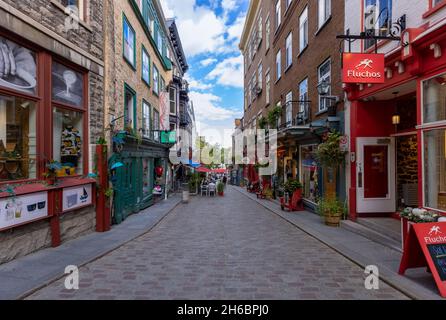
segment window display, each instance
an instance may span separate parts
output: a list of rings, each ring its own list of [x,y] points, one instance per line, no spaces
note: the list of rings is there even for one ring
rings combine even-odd
[[[53,101],[55,101],[66,104],[78,107],[83,107],[83,91],[84,83],[82,74],[76,72],[56,62],[53,62],[52,67],[52,97]]]
[[[318,201],[319,195],[319,187],[318,183],[319,177],[319,169],[316,158],[315,154],[317,150],[318,145],[311,145],[307,146],[301,146],[301,166],[303,189],[303,196],[305,199],[315,203]]]
[[[444,74],[424,82],[423,87],[424,91],[423,100],[424,98],[423,113],[423,117],[424,123],[428,123],[446,120],[446,74]]]
[[[36,108],[35,103],[21,98],[4,96],[0,96],[0,181],[31,179],[36,179],[36,160],[37,152],[36,148],[37,144],[36,133]]]
[[[21,91],[30,94],[36,94],[37,84],[37,72],[36,57],[34,53],[28,49],[21,46],[12,41],[6,39],[0,36],[0,86],[5,87],[9,89]]]
[[[55,108],[54,107],[53,118],[53,152],[54,160],[60,162],[62,166],[62,170],[58,172],[58,176],[69,176],[77,174],[82,174],[83,165],[82,161],[83,135],[83,117],[82,113]]]
[[[439,129],[437,130],[426,131],[424,134],[424,151],[425,163],[424,167],[425,173],[425,206],[434,209],[446,211],[446,129]]]

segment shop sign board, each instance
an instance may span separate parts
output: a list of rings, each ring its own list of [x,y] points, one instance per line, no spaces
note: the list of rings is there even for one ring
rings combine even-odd
[[[342,136],[340,140],[340,150],[343,152],[348,152],[349,150],[349,137],[347,136]]]
[[[343,83],[365,83],[369,84],[378,83],[385,83],[385,58],[384,54],[371,54],[349,53],[343,53]]]
[[[0,229],[3,229],[12,227],[38,219],[43,218],[48,216],[48,192],[41,192],[27,195],[0,199]]]
[[[400,274],[404,274],[407,269],[414,268],[428,267],[434,278],[442,297],[446,298],[446,222],[438,222],[436,223],[425,223],[413,224],[409,232],[404,248],[404,252],[400,267]]]
[[[64,212],[73,210],[82,207],[90,205],[93,203],[92,184],[87,184],[89,185],[85,185],[69,188],[65,188],[63,191],[63,210]]]

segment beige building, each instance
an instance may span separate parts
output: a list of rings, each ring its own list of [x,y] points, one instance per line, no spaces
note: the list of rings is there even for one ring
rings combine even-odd
[[[114,222],[119,223],[131,213],[135,213],[151,205],[166,194],[171,180],[168,157],[170,145],[163,143],[165,136],[162,131],[170,132],[169,92],[168,88],[173,78],[171,55],[170,35],[159,0],[138,0],[114,1],[108,0],[104,3],[105,9],[105,62],[106,66],[105,85],[105,127],[110,128],[107,139],[113,146],[113,155],[110,163],[124,164],[115,171],[114,185],[115,193]]]

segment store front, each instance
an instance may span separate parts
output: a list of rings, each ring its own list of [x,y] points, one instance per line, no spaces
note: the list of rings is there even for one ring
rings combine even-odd
[[[385,68],[386,78],[384,84],[364,85],[347,85],[347,95],[350,101],[351,167],[349,201],[351,219],[370,216],[394,216],[397,211],[407,207],[421,207],[444,213],[446,212],[446,55],[441,53],[446,47],[446,27],[442,27],[423,36],[413,36],[413,30],[407,30],[408,36],[402,36],[406,40],[410,38],[408,46],[399,51],[386,55]]]
[[[131,137],[126,137],[124,147],[122,151],[114,153],[109,162],[111,168],[116,167],[112,172],[112,181],[114,188],[113,222],[119,224],[132,214],[137,213],[151,206],[158,201],[164,199],[168,191],[169,155],[169,146],[145,139],[140,143]]]
[[[4,54],[0,60],[0,235],[2,245],[0,249],[1,263],[47,246],[57,246],[64,240],[95,230],[96,212],[96,180],[89,178],[90,157],[89,152],[89,71],[38,46],[17,36],[11,37],[13,33],[0,31],[0,39],[1,49]],[[36,239],[28,243],[19,235],[34,232]],[[50,232],[50,237],[38,236]],[[7,248],[14,250],[2,251]]]

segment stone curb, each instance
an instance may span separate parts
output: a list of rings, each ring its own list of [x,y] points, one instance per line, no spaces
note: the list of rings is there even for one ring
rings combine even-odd
[[[85,255],[79,254],[70,265],[75,265],[80,268],[105,256],[134,240],[146,234],[158,225],[174,210],[181,204],[181,198],[177,194],[166,201],[158,204],[130,217],[120,225],[114,227],[111,231],[104,233],[94,233],[68,242],[57,248],[45,249],[41,251],[49,252],[54,255],[70,251],[70,255],[77,255],[71,251],[70,246],[75,246],[87,238],[94,238],[102,241],[113,236],[120,232],[130,231],[128,237],[124,237],[109,246],[105,245],[95,253],[90,255],[86,254]],[[61,263],[60,267],[49,275],[44,275],[42,282],[36,285],[24,283],[27,282],[38,281],[24,278],[22,279],[14,279],[14,281],[21,281],[24,287],[30,287],[23,290],[15,290],[21,292],[9,292],[4,293],[0,292],[0,300],[22,300],[31,295],[35,292],[44,288],[65,276],[63,272],[67,264]],[[27,260],[39,255],[40,251],[18,259],[9,263],[0,266],[0,274],[12,264],[20,265],[12,270],[20,273],[20,268],[26,268]],[[143,219],[148,217],[154,219],[142,229],[138,227]],[[163,206],[164,211],[158,212],[161,208],[156,206]]]

